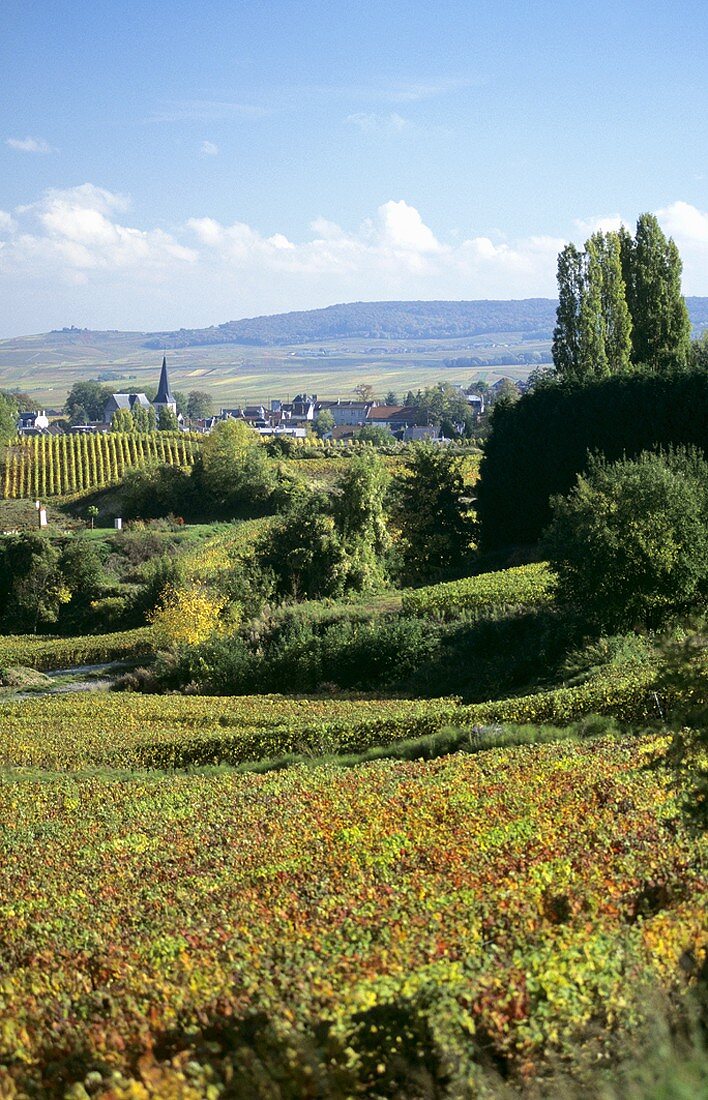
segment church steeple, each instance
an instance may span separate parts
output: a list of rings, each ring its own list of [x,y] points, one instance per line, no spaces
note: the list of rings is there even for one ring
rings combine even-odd
[[[163,356],[158,391],[153,404],[157,406],[175,406],[175,400],[170,389],[166,360],[166,356]]]

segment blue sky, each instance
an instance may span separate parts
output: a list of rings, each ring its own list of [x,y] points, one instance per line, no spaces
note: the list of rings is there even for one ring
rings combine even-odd
[[[704,56],[708,18],[704,2],[512,0],[364,1],[226,0],[3,0],[0,16],[0,55],[4,91],[0,108],[0,336],[64,325],[149,329],[211,324],[242,316],[356,299],[517,297],[554,294],[555,255],[563,241],[654,209],[682,248],[687,293],[708,294],[708,98]]]

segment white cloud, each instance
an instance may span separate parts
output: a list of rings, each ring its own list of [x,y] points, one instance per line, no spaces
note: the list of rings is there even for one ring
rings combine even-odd
[[[219,146],[215,143],[209,140],[204,140],[201,144],[200,151],[203,156],[217,156],[219,153]]]
[[[677,244],[691,247],[708,245],[708,213],[700,211],[694,206],[683,201],[678,201],[657,212],[657,216],[662,224],[663,228],[676,240]]]
[[[418,210],[408,204],[403,200],[386,202],[378,210],[378,220],[382,243],[396,249],[424,253],[441,251],[442,247],[436,239],[431,229],[424,224]]]
[[[575,219],[574,224],[579,233],[586,239],[596,232],[601,232],[605,233],[618,231],[621,227],[625,223],[619,214],[614,215],[596,216],[585,219]]]
[[[70,323],[98,327],[155,329],[215,323],[242,316],[319,306],[346,300],[514,298],[555,295],[556,256],[568,237],[534,235],[511,239],[499,233],[469,233],[455,237],[432,230],[416,207],[400,198],[388,200],[352,230],[322,216],[313,220],[303,240],[272,226],[267,234],[242,221],[222,222],[210,216],[194,216],[178,227],[136,227],[127,197],[87,183],[75,188],[48,191],[37,201],[0,214],[0,331],[8,335]],[[708,215],[682,201],[657,212],[665,229],[675,236],[685,262],[685,288],[690,293],[708,293]],[[606,223],[607,219],[585,219],[582,228]]]
[[[18,207],[15,213],[20,220],[1,257],[3,270],[24,271],[28,275],[45,276],[52,273],[71,281],[76,279],[78,273],[92,270],[148,272],[167,267],[177,262],[193,262],[198,256],[159,227],[146,231],[121,224],[115,217],[128,211],[129,202],[126,197],[87,183],[73,188],[47,191],[39,201]]]
[[[346,121],[364,134],[385,135],[399,134],[412,128],[412,123],[401,115],[395,112],[385,115],[362,112],[356,112],[347,116]]]
[[[6,144],[11,148],[17,151],[36,154],[45,154],[58,151],[43,139],[35,138],[29,136],[24,139],[10,138],[6,138]]]

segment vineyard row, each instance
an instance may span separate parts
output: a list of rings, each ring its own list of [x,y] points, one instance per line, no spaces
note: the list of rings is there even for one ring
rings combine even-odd
[[[162,432],[147,434],[110,432],[105,434],[87,435],[36,436],[19,440],[6,449],[2,471],[2,492],[5,499],[43,498],[105,487],[120,480],[126,469],[156,462],[174,466],[193,466],[199,443],[183,434]]]

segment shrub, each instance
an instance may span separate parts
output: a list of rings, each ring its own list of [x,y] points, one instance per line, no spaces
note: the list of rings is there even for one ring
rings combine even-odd
[[[565,498],[553,498],[553,520],[545,538],[549,559],[558,576],[558,599],[578,608],[591,621],[604,627],[624,629],[640,623],[655,628],[669,616],[686,611],[708,598],[708,462],[695,452],[670,452],[666,454],[644,453],[637,458],[611,463],[599,458],[592,459],[587,476],[579,476],[575,489]]]
[[[399,477],[396,484],[396,513],[402,539],[400,550],[404,579],[409,582],[426,581],[447,571],[460,568],[471,548],[473,528],[460,459],[445,447],[427,444],[413,446],[407,475]]]

